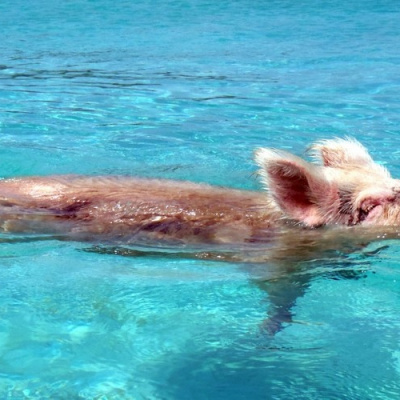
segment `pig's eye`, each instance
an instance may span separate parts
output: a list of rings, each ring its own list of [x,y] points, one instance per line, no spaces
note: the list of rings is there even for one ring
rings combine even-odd
[[[367,217],[372,210],[378,205],[376,204],[371,204],[366,207],[363,207],[359,209],[358,222],[359,223],[363,222]]]

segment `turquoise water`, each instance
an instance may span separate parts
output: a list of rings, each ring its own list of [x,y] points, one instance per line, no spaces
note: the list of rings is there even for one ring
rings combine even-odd
[[[254,147],[272,145],[301,155],[308,144],[318,139],[350,134],[363,142],[377,161],[387,166],[394,175],[400,176],[399,149],[400,101],[400,8],[396,1],[226,1],[84,1],[5,0],[0,3],[0,175],[4,177],[71,173],[136,175],[191,180],[242,188],[259,188],[251,159]],[[398,399],[400,395],[400,242],[375,243],[360,251],[293,264],[293,271],[276,279],[270,278],[271,264],[231,263],[152,253],[135,257],[122,251],[93,248],[88,244],[36,238],[0,238],[0,397],[6,399],[340,399]],[[293,290],[293,323],[286,323],[272,336],[264,332],[270,307]]]

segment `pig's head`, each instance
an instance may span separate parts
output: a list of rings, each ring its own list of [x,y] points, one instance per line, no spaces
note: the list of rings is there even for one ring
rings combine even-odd
[[[385,168],[375,163],[364,147],[358,142],[352,139],[335,139],[323,141],[313,145],[310,149],[317,162],[311,163],[289,153],[277,150],[261,148],[256,151],[255,156],[256,163],[261,167],[260,174],[275,207],[282,212],[285,217],[311,227],[330,224],[349,225],[400,225],[400,181],[393,179]]]

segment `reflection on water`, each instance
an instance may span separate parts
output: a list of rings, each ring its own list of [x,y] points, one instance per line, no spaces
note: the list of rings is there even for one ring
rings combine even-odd
[[[261,326],[261,331],[273,336],[281,330],[285,324],[289,324],[293,322],[292,308],[296,305],[297,300],[305,294],[314,280],[322,278],[335,280],[346,279],[361,279],[367,276],[366,271],[370,270],[370,258],[389,248],[384,242],[369,244],[367,240],[382,236],[369,230],[361,231],[355,237],[353,229],[346,229],[334,230],[327,229],[321,232],[311,231],[304,231],[301,239],[294,240],[294,236],[299,233],[285,232],[280,239],[256,245],[219,246],[206,250],[186,248],[182,250],[164,248],[132,248],[120,246],[108,246],[96,245],[84,248],[86,252],[135,258],[142,257],[165,260],[194,259],[211,261],[236,263],[249,274],[249,278],[256,286],[267,294],[269,304],[266,311],[266,316]],[[393,236],[398,237],[397,229],[393,228]]]
[[[3,321],[0,325],[2,391],[18,399],[24,392],[35,398],[93,397],[103,395],[130,398],[133,394],[139,398],[187,398],[187,391],[193,390],[199,399],[212,398],[218,390],[236,400],[251,396],[258,398],[267,390],[277,398],[290,398],[301,388],[301,400],[313,396],[315,379],[324,398],[334,398],[341,389],[353,390],[367,398],[379,387],[384,397],[397,390],[398,364],[391,353],[398,350],[392,339],[398,332],[398,296],[396,263],[399,247],[397,242],[378,242],[352,253],[337,252],[336,256],[321,257],[279,266],[268,262],[221,262],[216,258],[198,258],[195,252],[119,247],[49,240],[38,237],[2,242],[0,278],[3,283],[0,299]],[[386,367],[371,375],[377,362]]]

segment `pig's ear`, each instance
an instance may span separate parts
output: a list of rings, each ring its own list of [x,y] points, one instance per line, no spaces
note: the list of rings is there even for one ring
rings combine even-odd
[[[318,226],[329,222],[329,216],[332,210],[338,207],[339,197],[337,188],[326,179],[320,171],[321,167],[309,163],[289,153],[263,148],[261,148],[255,151],[255,161],[261,167],[260,172],[263,182],[278,208],[288,217],[309,226]]]
[[[358,141],[352,138],[347,138],[343,139],[339,138],[321,141],[313,145],[309,149],[314,158],[321,161],[324,166],[329,167],[339,168],[366,167],[372,169],[385,177],[389,177],[389,172],[383,167],[375,163],[365,147]]]
[[[360,143],[354,139],[348,138],[345,139],[337,138],[336,139],[324,140],[314,144],[309,148],[314,157],[321,160],[324,166],[334,167],[338,168],[349,165],[366,165],[374,163],[366,148]]]

